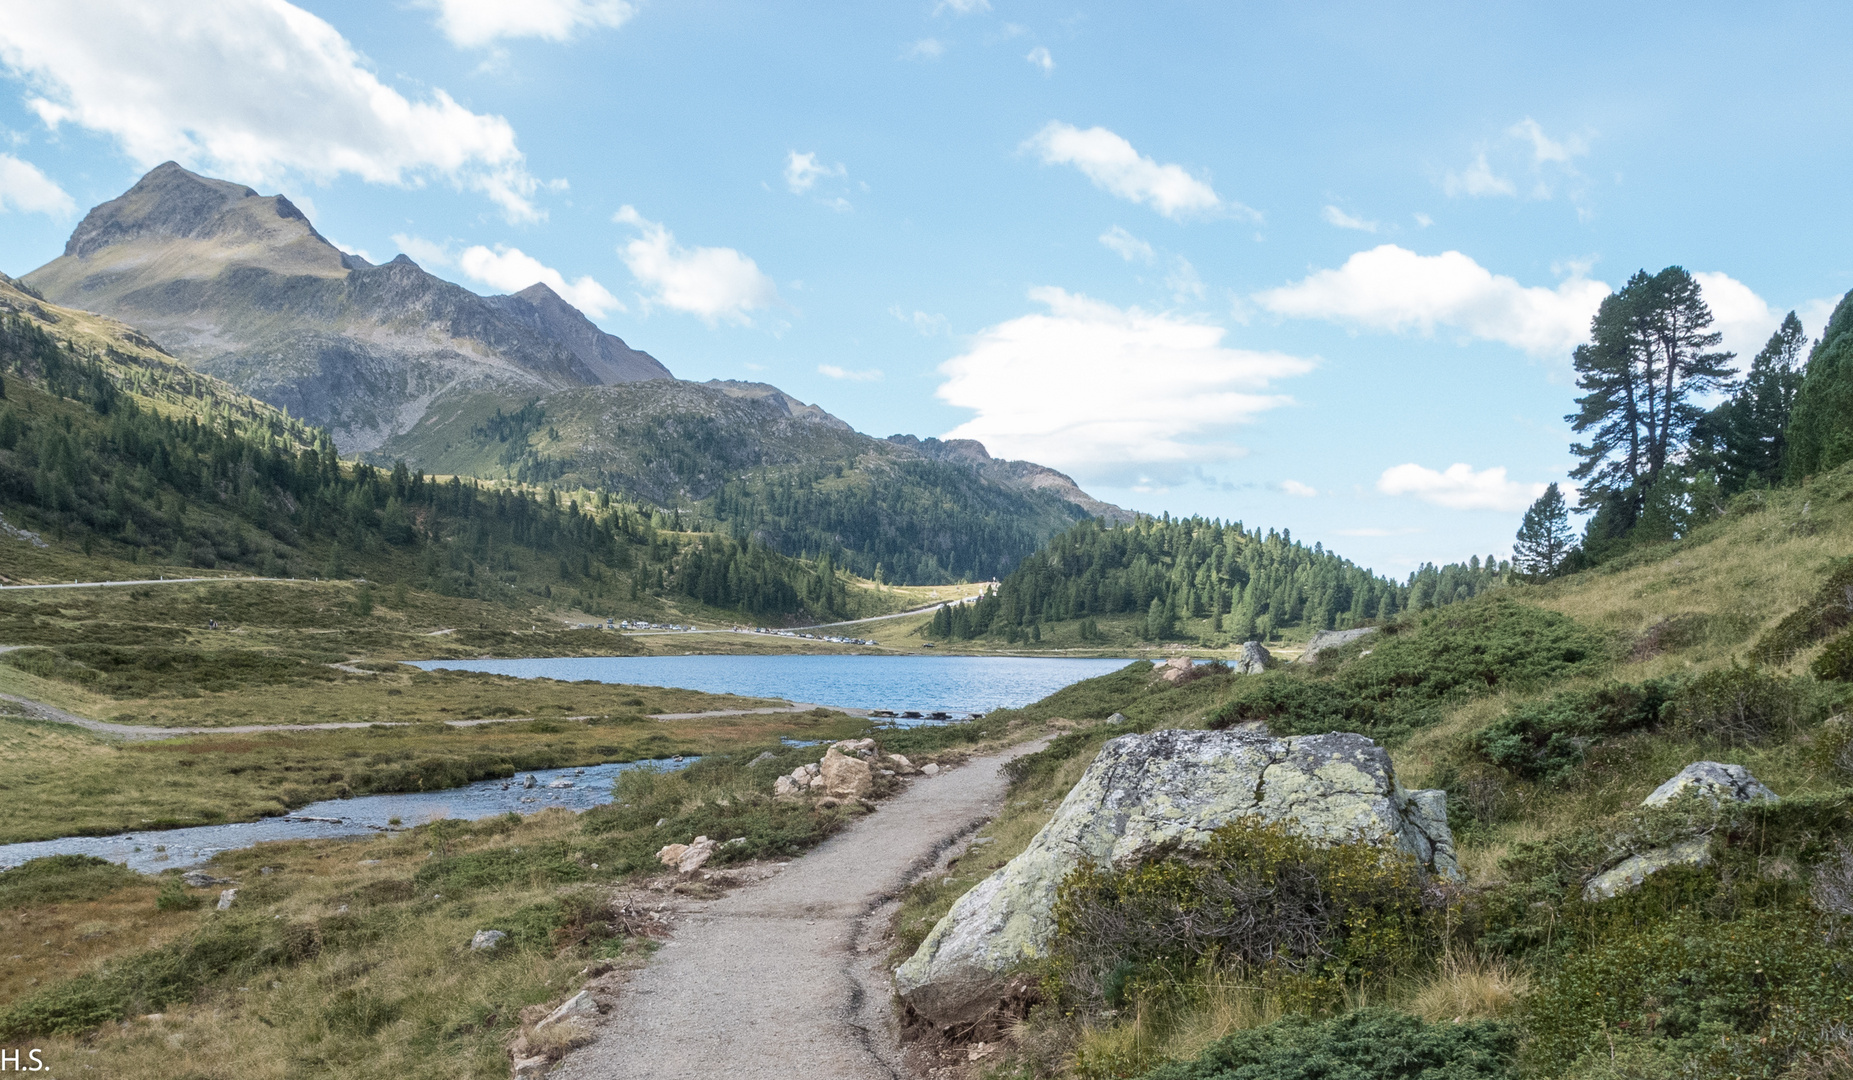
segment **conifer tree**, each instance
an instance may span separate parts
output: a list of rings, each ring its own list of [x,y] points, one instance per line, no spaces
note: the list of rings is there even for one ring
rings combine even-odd
[[[1675,265],[1651,276],[1639,270],[1620,291],[1604,299],[1591,325],[1591,342],[1576,349],[1572,359],[1584,397],[1577,398],[1578,412],[1566,417],[1576,434],[1590,433],[1589,442],[1573,444],[1572,451],[1583,460],[1570,475],[1583,483],[1583,507],[1600,511],[1591,524],[1593,540],[1625,536],[1640,518],[1646,495],[1669,467],[1677,466],[1691,431],[1703,414],[1694,398],[1727,385],[1731,353],[1716,351],[1722,335],[1711,329],[1713,319],[1696,279]],[[1598,526],[1607,536],[1594,536]]]
[[[1795,312],[1791,311],[1752,363],[1738,392],[1714,412],[1720,456],[1717,474],[1726,494],[1748,487],[1768,487],[1781,481],[1790,417],[1803,379],[1803,351],[1807,337]]]
[[[1784,464],[1785,478],[1795,484],[1810,475],[1826,471],[1853,459],[1853,290],[1838,303],[1819,342],[1812,349],[1800,390],[1796,397],[1787,438],[1787,459]]]

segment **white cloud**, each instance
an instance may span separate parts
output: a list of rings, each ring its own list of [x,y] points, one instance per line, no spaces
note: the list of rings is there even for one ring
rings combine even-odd
[[[942,0],[934,9],[934,15],[949,11],[956,15],[965,15],[991,11],[990,0]]]
[[[1167,275],[1164,282],[1165,287],[1170,290],[1175,301],[1181,303],[1203,299],[1205,292],[1205,287],[1193,265],[1183,256],[1175,256],[1171,270]]]
[[[1413,213],[1413,219],[1419,228],[1427,228],[1434,224],[1434,220],[1428,214],[1420,212]]]
[[[1280,490],[1291,496],[1307,498],[1316,497],[1319,493],[1317,489],[1296,480],[1288,479],[1280,482],[1279,486]]]
[[[393,234],[392,239],[400,251],[423,266],[448,266],[455,263],[448,243],[439,244],[415,235],[402,234]]]
[[[1453,196],[1462,194],[1478,197],[1497,195],[1516,196],[1516,187],[1512,181],[1495,173],[1488,161],[1487,154],[1482,150],[1467,169],[1458,173],[1449,171],[1444,178],[1443,187],[1446,194]]]
[[[458,267],[468,276],[503,292],[517,292],[539,282],[545,284],[566,301],[593,318],[602,318],[611,310],[628,310],[608,290],[589,275],[570,282],[559,272],[516,248],[497,245],[494,250],[477,244],[465,250],[458,259]]]
[[[535,37],[553,41],[566,41],[580,28],[619,27],[636,14],[636,6],[624,0],[522,0],[518,4],[504,0],[421,0],[418,6],[436,9],[439,27],[452,43],[461,47],[477,47],[490,44],[499,38]]]
[[[937,39],[930,36],[911,43],[903,52],[903,58],[931,60],[937,59],[945,52],[946,44]]]
[[[1274,380],[1310,371],[1312,361],[1288,355],[1223,347],[1224,328],[1207,322],[1112,305],[1046,286],[1028,294],[1048,312],[1024,315],[980,331],[965,352],[939,367],[946,379],[936,395],[953,406],[975,410],[978,415],[946,436],[982,440],[998,456],[1029,459],[1083,474],[1094,482],[1129,483],[1167,471],[1181,475],[1193,465],[1241,456],[1243,449],[1226,441],[1229,428],[1290,400],[1267,391]]]
[[[1024,59],[1032,65],[1036,67],[1046,76],[1051,74],[1055,65],[1050,52],[1046,47],[1040,45],[1031,49]]]
[[[1583,139],[1577,136],[1571,136],[1562,141],[1551,140],[1535,120],[1528,117],[1508,129],[1508,135],[1529,142],[1532,146],[1534,164],[1541,164],[1549,162],[1568,165],[1573,158],[1587,153],[1587,147]]]
[[[917,309],[909,313],[898,305],[889,307],[889,312],[897,319],[912,326],[923,338],[950,333],[949,320],[942,314],[931,314]]]
[[[349,173],[369,182],[404,185],[438,177],[486,194],[513,221],[543,217],[531,199],[542,185],[528,173],[511,125],[502,117],[472,113],[440,89],[415,102],[381,81],[331,24],[282,0],[62,0],[10,6],[0,24],[0,60],[31,87],[26,105],[50,128],[71,124],[112,137],[143,168],[170,158],[251,184],[273,185],[290,175],[322,180]]]
[[[636,227],[641,234],[619,249],[624,262],[638,282],[650,292],[645,301],[646,308],[655,305],[694,314],[712,324],[724,320],[743,325],[751,324],[750,312],[776,303],[779,298],[775,284],[750,258],[733,248],[713,247],[682,248],[664,225],[644,219],[632,206],[625,205],[614,216],[614,221]]]
[[[873,369],[858,371],[848,370],[836,365],[820,364],[817,369],[819,373],[834,379],[853,381],[880,381],[884,374],[878,369]]]
[[[1493,274],[1457,250],[1427,257],[1389,243],[1352,255],[1341,268],[1319,271],[1296,283],[1257,294],[1256,301],[1276,315],[1333,320],[1385,331],[1432,333],[1438,327],[1452,327],[1472,337],[1502,342],[1538,356],[1562,357],[1587,338],[1588,325],[1609,286],[1574,272],[1555,288],[1521,285],[1511,277]]]
[[[1051,122],[1023,145],[1037,152],[1044,163],[1073,165],[1102,189],[1131,202],[1146,204],[1167,217],[1177,218],[1225,209],[1225,204],[1208,183],[1191,175],[1178,164],[1160,164],[1138,153],[1127,140],[1102,126],[1083,130],[1062,122]],[[1237,204],[1228,204],[1226,208],[1250,215],[1254,212]]]
[[[1377,222],[1367,220],[1351,215],[1335,205],[1328,204],[1323,209],[1322,216],[1326,222],[1336,227],[1374,233],[1378,230],[1379,226]]]
[[[1523,511],[1547,489],[1546,483],[1529,484],[1508,480],[1505,467],[1492,467],[1476,472],[1467,464],[1457,462],[1441,472],[1413,463],[1407,463],[1386,469],[1375,484],[1380,492],[1390,495],[1412,495],[1422,501],[1452,509],[1480,509],[1504,511]]]
[[[1747,286],[1726,274],[1717,272],[1695,272],[1692,276],[1700,284],[1702,297],[1714,316],[1713,330],[1723,334],[1722,348],[1736,352],[1739,366],[1745,368],[1782,322],[1783,313],[1772,310],[1769,304]]]
[[[790,150],[784,172],[787,188],[794,194],[803,194],[809,192],[820,178],[846,176],[846,168],[840,163],[833,166],[819,164],[815,152],[800,153]]]
[[[1098,237],[1099,242],[1129,262],[1141,262],[1149,264],[1155,260],[1155,252],[1151,244],[1137,237],[1122,227],[1115,225]]]
[[[53,215],[66,215],[74,213],[77,207],[70,195],[32,164],[10,155],[0,153],[0,211],[8,210]]]

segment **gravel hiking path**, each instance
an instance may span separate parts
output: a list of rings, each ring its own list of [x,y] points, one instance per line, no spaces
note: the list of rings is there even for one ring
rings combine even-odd
[[[714,1080],[718,1078],[803,1078],[807,1080],[895,1080],[909,1076],[891,1007],[892,977],[886,966],[887,928],[898,892],[999,811],[1008,785],[999,766],[1046,743],[1042,739],[980,758],[933,778],[916,778],[905,792],[772,876],[711,901],[684,906],[671,940],[617,990],[615,1007],[599,1024],[597,1041],[572,1053],[549,1075],[549,1080]]]

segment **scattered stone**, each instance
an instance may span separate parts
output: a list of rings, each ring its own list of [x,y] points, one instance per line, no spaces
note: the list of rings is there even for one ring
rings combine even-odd
[[[538,778],[533,774],[528,774],[523,781],[523,787],[526,789],[532,789],[538,786]]]
[[[1128,722],[1128,718],[1122,713],[1116,711],[1107,718],[1106,723],[1111,724],[1123,724]]]
[[[216,906],[216,910],[223,911],[230,909],[238,892],[238,888],[228,888],[221,891]]]
[[[1705,761],[1691,763],[1647,796],[1640,805],[1650,807],[1665,806],[1688,794],[1708,800],[1715,806],[1728,802],[1779,802],[1777,796],[1740,765]],[[1637,888],[1646,877],[1662,869],[1678,865],[1705,866],[1711,863],[1710,836],[1706,834],[1631,855],[1612,868],[1592,878],[1585,886],[1582,898],[1587,902],[1604,900]]]
[[[558,777],[546,785],[549,789],[561,789],[572,788],[576,785],[573,780],[566,777]]]
[[[827,794],[840,798],[858,797],[867,794],[873,783],[872,771],[868,763],[858,758],[846,757],[833,745],[820,764],[820,773]]]
[[[1320,652],[1340,646],[1374,632],[1376,627],[1364,627],[1346,630],[1321,630],[1314,635],[1299,658],[1300,663],[1311,664],[1316,661]]]
[[[1235,671],[1240,674],[1260,674],[1275,664],[1271,653],[1256,640],[1243,643],[1241,656],[1235,665]]]
[[[493,949],[508,936],[506,932],[500,930],[486,929],[477,931],[473,936],[469,947],[473,951],[480,951]]]
[[[789,775],[781,775],[774,781],[774,793],[778,796],[795,796],[802,790],[808,789],[808,777],[805,784],[801,785]]]
[[[543,1030],[553,1025],[569,1019],[596,1016],[598,1012],[597,1003],[590,990],[582,990],[574,995],[550,1013],[535,1026],[536,1030]]]
[[[676,867],[688,849],[689,845],[676,843],[666,845],[657,852],[656,856],[665,866]]]
[[[1709,836],[1699,836],[1629,857],[1613,868],[1591,879],[1584,889],[1583,898],[1587,903],[1604,900],[1639,887],[1646,877],[1659,870],[1678,865],[1705,866],[1711,862]]]
[[[1725,801],[1779,801],[1775,793],[1762,784],[1741,765],[1702,761],[1690,764],[1647,796],[1642,806],[1663,806],[1689,791],[1707,798],[1715,804]]]
[[[268,876],[276,872],[280,868],[269,866],[262,866],[259,871],[261,876]]]
[[[814,790],[822,790],[826,784],[824,777],[820,774],[807,776],[806,785],[807,787]]]
[[[1187,657],[1174,657],[1154,669],[1154,678],[1173,684],[1180,683],[1194,665],[1194,661]]]
[[[775,755],[769,751],[763,751],[749,762],[749,767],[756,766],[775,759]]]
[[[744,836],[732,838],[725,842],[724,846],[729,847],[744,844],[748,842],[748,838]]]
[[[698,836],[689,845],[672,845],[663,851],[667,852],[674,847],[682,848],[673,862],[663,857],[663,853],[659,853],[659,858],[669,865],[673,865],[681,874],[692,874],[707,862],[719,845],[714,841],[705,836]]]
[[[1387,752],[1363,735],[1345,734],[1275,738],[1253,732],[1162,731],[1110,740],[1048,823],[1023,852],[959,899],[896,974],[897,989],[919,1016],[939,1025],[981,1022],[998,1003],[1010,970],[1043,954],[1052,931],[1057,884],[1084,859],[1111,866],[1128,866],[1165,850],[1200,850],[1216,828],[1246,817],[1288,824],[1302,834],[1321,841],[1393,841],[1440,877],[1459,878],[1442,792],[1407,793],[1397,782]]]
[[[873,752],[876,748],[876,742],[872,737],[852,740],[840,740],[831,747],[846,755],[858,755],[867,752]]]
[[[189,870],[182,875],[182,882],[191,888],[205,888],[216,885],[230,884],[230,879],[217,878],[201,870]]]
[[[930,777],[938,775],[942,768],[936,763],[930,762],[920,767],[920,772],[924,775]]]

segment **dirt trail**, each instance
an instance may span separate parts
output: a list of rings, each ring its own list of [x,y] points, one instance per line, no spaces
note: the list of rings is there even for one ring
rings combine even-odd
[[[885,926],[896,893],[999,810],[1008,784],[998,766],[1044,744],[1036,742],[977,759],[937,777],[915,780],[909,789],[771,878],[686,910],[671,941],[619,990],[615,1007],[601,1023],[596,1042],[566,1057],[549,1080],[695,1080],[802,1077],[806,1080],[885,1080],[907,1076],[890,1008],[891,984],[885,961]]]

